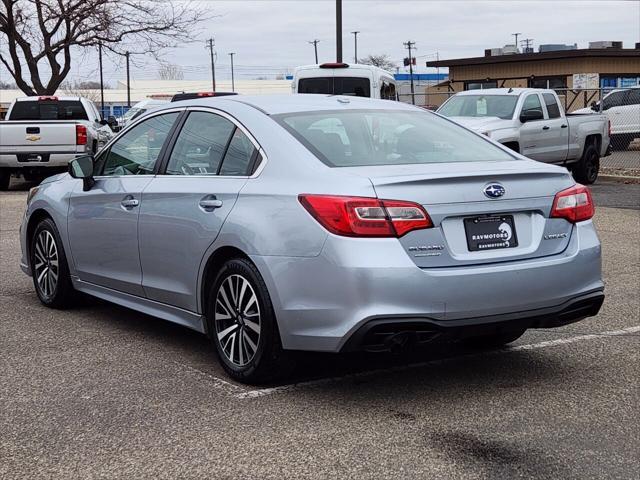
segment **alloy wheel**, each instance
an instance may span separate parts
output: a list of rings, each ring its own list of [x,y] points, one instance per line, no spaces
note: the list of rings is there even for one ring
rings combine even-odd
[[[216,297],[214,317],[217,337],[222,353],[233,365],[242,367],[248,364],[254,357],[258,348],[261,330],[261,320],[259,303],[255,291],[247,279],[240,275],[234,274],[229,276],[220,284]]]
[[[47,230],[42,230],[37,237],[34,250],[34,268],[36,281],[41,294],[45,297],[51,297],[55,292],[59,276],[59,261],[58,252],[55,240],[52,234]]]

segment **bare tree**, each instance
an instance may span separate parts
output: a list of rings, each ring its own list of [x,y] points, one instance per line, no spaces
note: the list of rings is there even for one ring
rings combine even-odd
[[[72,53],[77,49],[95,49],[100,43],[106,51],[122,54],[126,51],[137,54],[151,54],[157,58],[163,49],[191,40],[194,30],[200,22],[210,17],[207,11],[190,0],[164,0],[160,1],[138,0],[0,0],[0,34],[6,37],[7,45],[0,50],[0,62],[6,67],[20,89],[28,95],[52,95],[68,75],[72,64]],[[40,68],[43,63],[47,68]]]
[[[372,65],[392,72],[396,66],[386,53],[381,55],[369,55],[363,59],[359,59],[359,64]]]
[[[182,68],[178,65],[173,64],[169,63],[162,63],[158,69],[158,78],[161,80],[184,80],[184,74]]]

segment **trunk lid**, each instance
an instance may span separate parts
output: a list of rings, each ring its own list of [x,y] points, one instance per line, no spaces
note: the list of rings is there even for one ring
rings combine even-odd
[[[2,145],[1,149],[2,153],[13,153],[34,152],[53,151],[61,153],[67,152],[72,153],[76,151],[76,122],[44,121],[8,121],[0,123],[0,134],[2,137]]]
[[[353,174],[368,176],[379,198],[411,201],[421,204],[429,214],[434,224],[434,228],[410,232],[399,240],[416,265],[425,268],[459,266],[519,260],[558,254],[565,250],[569,242],[573,225],[564,219],[549,218],[555,193],[573,185],[573,180],[565,169],[527,160],[504,162],[469,162],[396,166],[357,167],[349,168]],[[480,235],[492,235],[496,232],[508,231],[510,247],[474,250],[469,239]],[[497,198],[489,198],[483,191],[491,184],[501,184],[505,194]],[[502,244],[506,237],[494,242]]]

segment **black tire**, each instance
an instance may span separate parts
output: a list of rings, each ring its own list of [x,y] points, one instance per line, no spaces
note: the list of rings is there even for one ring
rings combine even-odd
[[[629,135],[613,135],[611,138],[611,146],[612,150],[617,151],[624,151],[628,149],[630,144],[633,139],[633,137]]]
[[[7,191],[9,188],[11,179],[11,175],[9,171],[5,171],[2,169],[0,169],[0,191]]]
[[[489,349],[501,347],[518,339],[525,333],[526,329],[515,330],[499,332],[487,335],[472,337],[465,339],[464,344],[469,347],[480,349]]]
[[[72,284],[65,252],[57,229],[54,222],[47,217],[37,225],[30,240],[30,262],[33,281],[36,292],[41,302],[47,307],[61,309],[69,306],[75,295],[75,291]],[[47,247],[48,242],[53,242],[53,247]],[[52,283],[47,282],[48,278],[52,278]],[[42,266],[44,260],[46,266]],[[43,270],[49,269],[49,273]]]
[[[572,170],[573,175],[576,181],[586,185],[593,184],[597,179],[600,166],[600,155],[597,146],[592,144],[586,146],[582,157]]]
[[[244,383],[259,384],[281,378],[289,374],[294,366],[292,354],[283,350],[275,316],[268,291],[265,283],[255,266],[246,259],[236,258],[226,262],[220,270],[208,293],[207,302],[207,323],[209,335],[223,367],[230,377]],[[235,298],[241,298],[238,303]]]

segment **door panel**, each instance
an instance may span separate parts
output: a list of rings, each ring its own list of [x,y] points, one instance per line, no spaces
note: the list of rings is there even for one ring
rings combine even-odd
[[[128,176],[126,177],[110,177],[96,178],[96,183],[90,191],[83,192],[81,186],[71,195],[68,219],[68,230],[70,245],[78,276],[82,280],[127,293],[142,296],[140,261],[138,251],[138,226],[139,206],[123,206],[123,200],[140,200],[142,191],[153,177],[147,176]]]
[[[568,149],[569,133],[568,122],[562,115],[561,108],[553,94],[547,93],[541,94],[545,107],[545,117],[540,144],[540,149],[538,155],[538,160],[546,162],[563,162],[566,158]]]
[[[520,129],[520,153],[534,160],[541,160],[544,137],[544,130],[542,129],[546,120],[533,120],[523,124]],[[538,94],[529,94],[524,100],[521,112],[530,111],[536,111],[543,112],[541,100]]]
[[[216,238],[223,223],[236,202],[240,190],[247,180],[246,178],[177,176],[169,175],[155,177],[143,193],[139,226],[140,254],[144,289],[148,298],[191,311],[197,311],[197,288],[200,265],[206,251]]]

